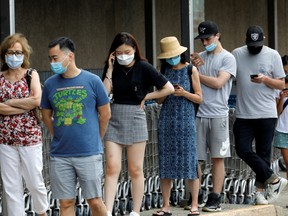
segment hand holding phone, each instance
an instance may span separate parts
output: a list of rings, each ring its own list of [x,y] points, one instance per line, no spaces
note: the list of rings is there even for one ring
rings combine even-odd
[[[204,65],[204,61],[199,54],[194,52],[194,53],[191,54],[190,57],[192,64],[197,67],[203,65]]]
[[[173,84],[174,89],[179,89],[181,87],[177,84]]]
[[[253,79],[259,76],[257,75],[259,74],[254,74],[249,76],[251,77],[249,78]]]
[[[109,60],[111,61],[112,65],[114,65],[115,59],[115,52],[112,52],[110,55]]]

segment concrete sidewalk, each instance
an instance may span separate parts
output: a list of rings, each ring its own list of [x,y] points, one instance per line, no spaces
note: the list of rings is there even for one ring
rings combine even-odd
[[[276,202],[272,205],[254,205],[232,204],[221,204],[222,210],[221,212],[210,213],[208,212],[202,212],[200,208],[200,214],[202,215],[206,215],[210,214],[214,216],[269,216],[288,216],[288,208],[286,208],[286,205],[288,205],[288,186],[280,195],[280,196]],[[182,208],[175,206],[177,207],[171,207],[171,211],[173,215],[178,216],[187,216],[187,215],[189,211]],[[141,212],[141,216],[150,216],[158,210],[156,209],[152,209],[150,210]]]
[[[272,204],[274,205],[255,205],[233,204],[221,204],[222,210],[221,212],[217,212],[213,213],[202,212],[200,208],[200,215],[209,215],[207,214],[214,216],[288,216],[288,208],[286,208],[286,205],[288,205],[288,186],[287,186],[280,195],[278,199]],[[171,207],[171,211],[173,215],[174,216],[186,216],[190,212],[178,206],[175,207]],[[152,209],[150,210],[141,212],[141,216],[152,216],[152,214],[156,212],[158,209]]]

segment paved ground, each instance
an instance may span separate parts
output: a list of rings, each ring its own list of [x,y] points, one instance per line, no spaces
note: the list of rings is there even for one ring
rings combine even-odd
[[[253,205],[231,204],[222,204],[222,211],[219,213],[212,213],[202,212],[200,208],[200,214],[202,215],[206,215],[210,214],[214,216],[253,216],[288,216],[288,208],[286,208],[286,205],[288,205],[288,186],[287,186],[273,205],[257,206]],[[178,206],[174,207],[171,207],[171,211],[173,215],[174,216],[187,216],[188,212],[188,211],[183,209]],[[152,209],[148,211],[146,210],[142,212],[141,211],[141,216],[152,216],[152,214],[156,212],[158,209]],[[280,172],[281,177],[282,176],[286,175],[285,174],[284,172]]]
[[[275,205],[259,206],[250,205],[230,204],[222,204],[222,212],[220,213],[212,213],[202,212],[200,211],[201,215],[206,215],[210,214],[214,216],[218,215],[241,216],[247,215],[252,216],[250,215],[256,216],[260,215],[263,216],[277,216],[288,216],[288,208],[286,208],[286,205],[288,205],[288,187],[286,187],[278,199],[274,204]],[[176,216],[187,216],[188,212],[188,211],[183,209],[178,206],[171,208],[171,212]],[[150,216],[158,210],[156,209],[152,209],[148,211],[143,211],[140,216]]]

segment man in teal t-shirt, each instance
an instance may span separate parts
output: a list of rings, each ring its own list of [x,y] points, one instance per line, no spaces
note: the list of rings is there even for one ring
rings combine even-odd
[[[83,196],[87,201],[94,215],[107,215],[107,211],[102,199],[102,191],[101,186],[103,171],[103,146],[101,140],[105,133],[110,117],[110,110],[109,99],[103,84],[100,78],[93,74],[78,68],[75,63],[75,46],[71,39],[65,37],[61,37],[52,41],[49,45],[49,54],[51,70],[56,74],[45,81],[41,103],[43,120],[53,137],[50,152],[50,178],[53,198],[60,200],[60,215],[75,215],[74,209],[76,194],[76,184],[78,179],[81,187]]]

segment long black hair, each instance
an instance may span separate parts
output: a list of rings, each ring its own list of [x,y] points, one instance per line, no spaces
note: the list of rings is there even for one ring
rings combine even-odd
[[[109,65],[109,58],[111,53],[115,51],[120,46],[124,44],[132,47],[135,51],[134,58],[136,61],[139,60],[146,60],[141,54],[138,43],[137,42],[133,35],[129,34],[131,33],[123,32],[121,32],[117,34],[111,44],[108,55],[105,61],[104,72],[103,70],[102,80],[104,80],[106,76],[106,73],[108,69]],[[120,67],[119,63],[115,60],[114,63],[114,68]]]
[[[288,64],[288,55],[284,55],[283,57],[282,55],[282,62],[283,66],[284,66]]]

